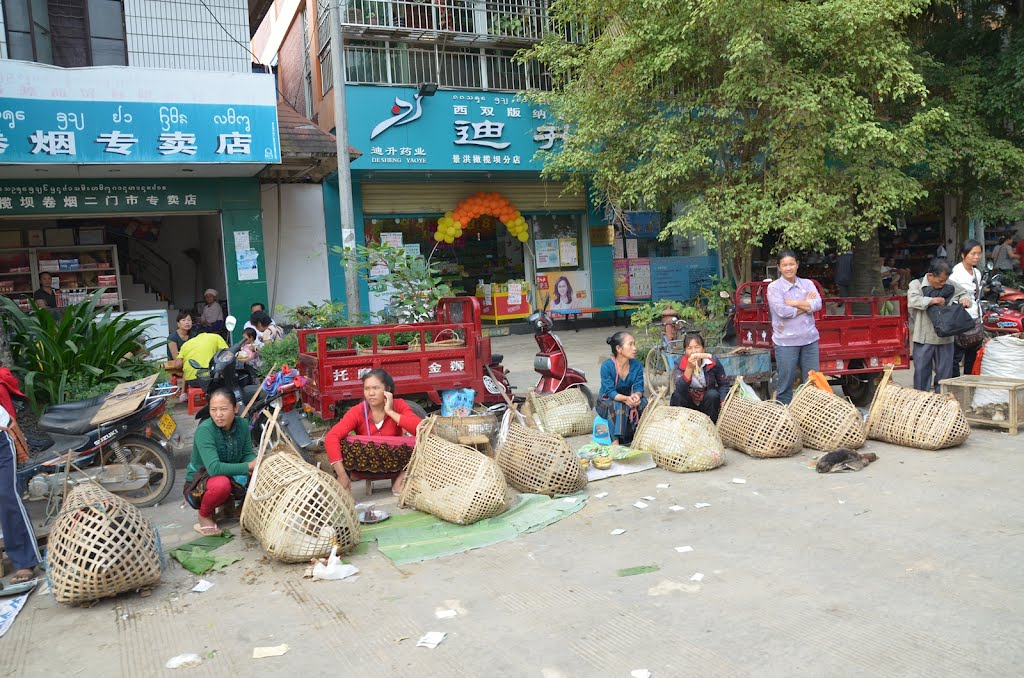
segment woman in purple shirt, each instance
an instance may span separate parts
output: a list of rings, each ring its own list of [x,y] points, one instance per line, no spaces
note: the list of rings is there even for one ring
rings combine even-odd
[[[790,250],[783,250],[779,255],[778,266],[781,277],[769,284],[767,294],[772,320],[774,350],[778,373],[777,400],[788,405],[792,399],[792,387],[799,367],[802,381],[806,382],[809,370],[819,370],[819,334],[816,328],[813,314],[822,308],[822,300],[813,281],[797,277],[798,263],[795,253]]]

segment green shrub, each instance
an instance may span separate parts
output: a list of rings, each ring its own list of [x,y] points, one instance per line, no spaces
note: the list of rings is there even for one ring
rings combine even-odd
[[[297,333],[293,331],[276,341],[264,345],[259,351],[261,362],[261,374],[265,377],[276,363],[276,369],[280,369],[285,364],[295,368],[299,354],[298,337]]]
[[[59,320],[46,308],[36,308],[26,313],[7,297],[0,297],[14,360],[11,370],[20,378],[34,411],[40,412],[46,405],[81,399],[83,393],[103,392],[117,384],[155,374],[160,366],[133,355],[145,341],[145,330],[148,319],[131,319],[99,306],[99,299],[104,290],[97,290],[85,302],[65,307]]]

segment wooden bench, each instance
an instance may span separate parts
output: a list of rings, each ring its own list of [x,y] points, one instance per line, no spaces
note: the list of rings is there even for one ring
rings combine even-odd
[[[582,314],[589,313],[593,314],[596,313],[608,312],[613,313],[613,324],[618,327],[618,320],[620,312],[623,316],[623,325],[628,327],[629,314],[641,307],[636,304],[620,304],[610,306],[594,308],[572,309],[566,309],[555,311],[551,311],[551,315],[554,320],[562,319],[570,323],[575,332],[578,332],[578,326],[576,321]]]

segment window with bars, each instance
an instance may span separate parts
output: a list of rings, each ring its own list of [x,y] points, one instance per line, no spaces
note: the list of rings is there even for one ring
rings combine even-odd
[[[7,35],[9,58],[50,64],[63,67],[75,67],[113,65],[127,65],[127,54],[123,3],[119,0],[3,0],[4,23]]]
[[[310,49],[311,45],[306,6],[304,4],[301,13],[301,25],[303,37],[303,70],[304,92],[304,116],[311,119],[313,114],[312,95],[312,75],[310,55]]]

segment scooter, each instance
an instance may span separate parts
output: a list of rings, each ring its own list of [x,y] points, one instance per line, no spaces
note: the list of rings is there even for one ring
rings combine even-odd
[[[988,301],[1004,303],[1017,310],[1021,310],[1024,305],[1024,291],[1004,286],[1002,275],[995,272],[993,263],[989,261],[986,265],[986,270],[982,280],[983,298]]]
[[[994,303],[982,300],[981,305],[982,312],[981,316],[984,329],[991,335],[1012,334],[1024,332],[1024,312],[1020,309],[1020,304]]]
[[[551,332],[553,320],[547,311],[551,296],[547,296],[541,309],[534,311],[526,320],[533,328],[539,350],[534,359],[534,370],[541,374],[534,391],[539,395],[556,393],[569,388],[579,388],[586,396],[591,408],[594,404],[593,396],[586,384],[587,379],[584,372],[569,367],[564,347],[558,336]]]
[[[94,426],[91,421],[111,396],[107,394],[84,400],[48,406],[38,421],[38,427],[52,437],[53,445],[32,457],[29,463],[18,468],[16,478],[18,492],[32,501],[48,500],[48,516],[53,515],[63,499],[66,467],[70,461],[74,469],[66,475],[68,488],[90,480],[138,507],[152,506],[163,500],[172,489],[175,479],[175,468],[167,447],[177,425],[166,409],[166,400],[176,388],[168,385],[151,389],[135,410],[119,418]]]

